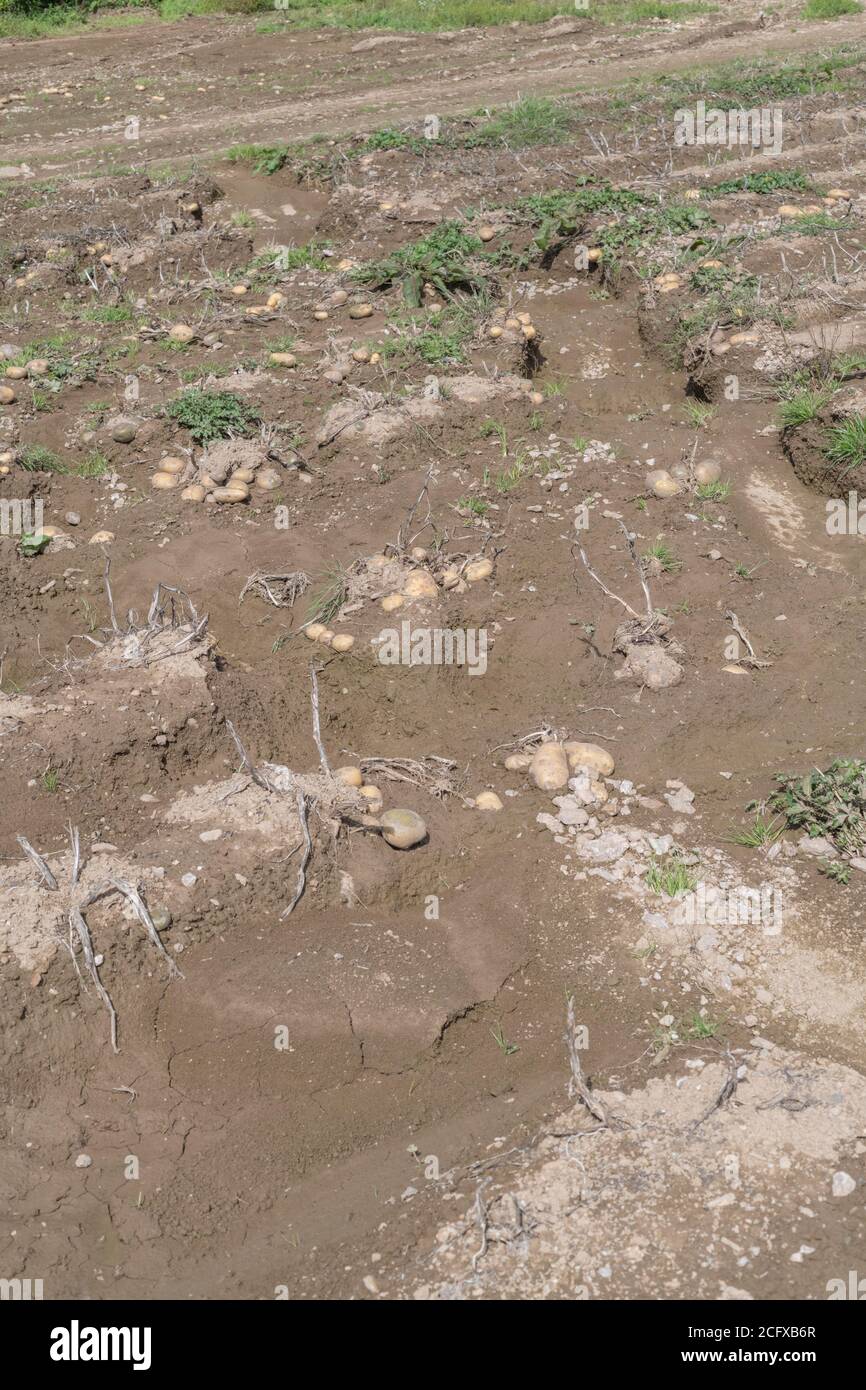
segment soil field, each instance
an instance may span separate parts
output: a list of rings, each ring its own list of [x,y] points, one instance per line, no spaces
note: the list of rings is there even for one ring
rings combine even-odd
[[[861,14],[823,22],[734,0],[702,15],[615,26],[581,14],[530,26],[418,34],[289,29],[279,19],[214,17],[0,44],[0,1015],[0,1272],[43,1280],[47,1299],[819,1299],[855,1266],[866,1235],[866,775],[864,729],[866,410],[866,28]],[[700,103],[723,117],[723,134],[681,138]],[[724,124],[738,111],[754,121],[743,141]]]

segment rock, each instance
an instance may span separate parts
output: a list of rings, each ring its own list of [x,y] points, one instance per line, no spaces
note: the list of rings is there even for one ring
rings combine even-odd
[[[506,770],[513,771],[522,771],[528,769],[532,761],[532,755],[525,753],[515,753],[507,756],[504,761],[504,766]]]
[[[210,843],[218,841],[222,838],[224,833],[222,829],[215,828],[210,830],[204,831],[199,834],[199,839],[205,843]]]
[[[195,887],[197,880],[197,876],[192,873],[186,873],[181,876],[181,884],[188,889]]]
[[[397,44],[402,47],[415,40],[403,35],[398,36],[382,35],[362,40],[351,47],[350,52],[355,53],[362,53],[374,50],[381,47]]]
[[[584,826],[588,824],[589,816],[580,801],[574,795],[567,795],[552,798],[559,809],[558,817],[563,826]]]
[[[797,843],[797,848],[809,855],[824,858],[836,858],[838,853],[831,841],[824,837],[811,837],[804,835]]]
[[[81,1169],[87,1168],[91,1166],[93,1161],[91,1156],[85,1153],[82,1153],[77,1156],[75,1160],[75,1167]]]
[[[834,1173],[832,1179],[832,1195],[835,1197],[845,1197],[850,1195],[856,1190],[857,1184],[853,1177],[841,1170]]]
[[[629,848],[629,843],[625,835],[616,831],[605,831],[600,836],[576,835],[574,843],[576,851],[581,857],[592,861],[597,864],[611,863],[623,856]]]
[[[428,835],[427,827],[423,819],[416,812],[406,809],[391,809],[381,816],[382,837],[390,846],[400,849],[408,849],[424,841]]]
[[[693,803],[695,798],[694,793],[681,783],[669,781],[667,785],[673,789],[663,794],[665,800],[673,811],[682,814],[694,814],[694,808]]]
[[[544,827],[556,835],[562,835],[565,829],[564,823],[547,812],[539,812],[536,817],[536,822]]]
[[[65,522],[71,526],[76,526],[80,524],[81,518],[77,512],[71,511],[66,513],[64,518]]]

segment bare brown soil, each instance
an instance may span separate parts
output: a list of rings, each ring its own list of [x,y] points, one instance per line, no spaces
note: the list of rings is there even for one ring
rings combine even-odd
[[[44,1279],[47,1298],[789,1298],[818,1299],[855,1264],[864,1237],[864,879],[834,884],[789,835],[768,851],[729,842],[776,774],[863,755],[862,637],[866,563],[859,537],[827,535],[820,431],[779,435],[776,383],[817,356],[791,334],[863,315],[866,130],[850,93],[797,98],[779,164],[849,190],[833,240],[781,228],[778,207],[806,193],[704,198],[736,275],[755,275],[788,316],[731,345],[735,324],[682,334],[695,300],[691,281],[666,294],[634,255],[617,273],[575,270],[573,250],[496,268],[492,298],[457,362],[386,353],[399,328],[400,289],[361,290],[340,262],[378,259],[466,211],[519,254],[530,238],[501,208],[586,175],[666,196],[717,178],[704,150],[675,150],[641,115],[594,118],[574,143],[526,149],[355,150],[357,132],[545,92],[608,87],[626,78],[754,55],[756,40],[780,55],[863,36],[862,19],[809,27],[746,5],[653,34],[600,29],[548,39],[538,30],[419,36],[358,54],[359,34],[257,35],[250,21],[211,21],[3,46],[0,63],[22,99],[5,110],[1,212],[3,339],[20,351],[66,332],[61,346],[35,348],[60,370],[11,380],[17,400],[0,408],[0,501],[40,499],[59,536],[37,556],[1,536],[0,1009],[3,1017],[0,1273]],[[449,760],[450,793],[369,773],[386,802],[423,815],[429,839],[405,853],[313,806],[306,892],[289,917],[304,841],[294,798],[251,784],[226,722],[254,762],[317,775],[310,661],[316,665],[322,741],[332,767],[378,758]],[[203,449],[165,410],[188,385],[232,392],[258,415],[279,485],[240,504],[189,501],[149,481],[165,455],[197,474]],[[602,829],[645,831],[644,844],[593,864],[579,837],[536,820],[558,807],[503,758],[540,729],[603,745],[617,761]],[[645,881],[651,838],[679,845],[714,883],[772,886],[786,904],[781,935],[755,925],[686,929]],[[621,679],[620,608],[586,573],[575,535],[611,591],[642,607],[621,519],[643,553],[661,536],[679,564],[647,569],[654,606],[669,618],[684,678],[668,690]],[[487,668],[382,665],[377,638],[405,617],[417,625],[488,633]],[[69,938],[69,908],[112,877],[139,886],[169,961],[119,893],[100,898],[85,914],[119,1026],[113,1052],[107,1011]],[[284,141],[325,131],[332,177],[287,166],[270,177],[221,158],[232,141]],[[142,652],[137,642],[158,584],[184,591],[208,629]],[[385,551],[437,576],[437,594],[386,616],[369,558]],[[301,636],[311,598],[351,566],[356,587],[330,625],[356,639],[344,655]],[[652,496],[646,470],[718,458],[728,496]],[[582,1069],[605,1122],[568,1094],[567,999],[589,1038]],[[287,608],[242,591],[253,573],[310,575],[313,587]],[[256,255],[326,241],[324,268],[250,267]],[[491,579],[444,587],[444,565],[482,554],[495,560]],[[732,611],[765,665],[731,661]],[[537,340],[488,331],[518,313],[530,314]],[[34,445],[50,451],[69,472],[22,467]],[[46,858],[58,887],[45,884],[17,836]],[[78,828],[84,866],[75,886],[68,825]],[[674,234],[657,251],[665,267],[689,248]],[[140,141],[123,143],[123,123],[141,103]],[[125,305],[129,316],[101,322],[85,311]],[[498,813],[473,805],[485,788],[501,797]],[[832,1196],[835,1172],[855,1180],[851,1195]],[[169,343],[176,323],[195,329],[189,346]],[[134,421],[132,441],[114,439],[117,416]],[[270,361],[289,336],[295,367]],[[692,404],[716,407],[699,428]]]

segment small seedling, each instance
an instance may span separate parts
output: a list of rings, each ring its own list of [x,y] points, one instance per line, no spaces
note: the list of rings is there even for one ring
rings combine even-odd
[[[496,1027],[491,1029],[491,1033],[497,1045],[504,1056],[509,1056],[519,1051],[519,1046],[508,1041],[504,1036],[501,1025],[496,1025]]]

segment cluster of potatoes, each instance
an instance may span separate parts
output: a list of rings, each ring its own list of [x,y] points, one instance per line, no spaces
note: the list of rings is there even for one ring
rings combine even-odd
[[[652,469],[647,472],[645,479],[645,485],[648,492],[661,499],[672,497],[683,491],[691,481],[698,485],[712,484],[720,479],[722,470],[720,462],[712,457],[700,462],[691,469],[685,464],[674,465],[670,470],[662,468]]]
[[[14,386],[7,384],[11,382],[42,377],[49,371],[49,362],[45,359],[35,358],[23,366],[11,365],[6,367],[4,372],[5,384],[0,387],[0,404],[9,405],[17,402],[17,394]]]
[[[199,468],[193,481],[187,481],[180,494],[183,501],[200,503],[237,504],[249,501],[252,495],[252,488],[265,495],[278,489],[283,481],[279,471],[271,466],[236,466],[225,479],[216,479],[206,472],[206,464]],[[194,467],[185,457],[168,456],[161,459],[157,469],[151,477],[151,487],[158,490],[174,490],[188,479]]]
[[[490,579],[493,573],[493,562],[485,557],[470,559],[462,568],[453,564],[440,573],[440,584],[423,564],[429,557],[424,547],[414,547],[409,554],[418,567],[403,571],[404,576],[402,588],[384,596],[380,601],[382,610],[389,614],[414,601],[433,601],[440,597],[440,588],[464,593],[468,585]],[[349,652],[354,645],[354,637],[346,633],[336,633],[324,624],[314,621],[302,628],[306,637],[341,653]],[[395,570],[398,566],[395,561],[382,553],[367,558],[367,568],[374,576],[377,571]]]
[[[611,776],[615,766],[614,759],[608,751],[595,744],[578,741],[563,741],[549,740],[541,744],[531,753],[516,753],[508,756],[503,763],[506,769],[512,771],[525,770],[533,784],[540,790],[548,792],[561,790],[566,787],[570,778],[580,771],[590,772],[597,779]],[[600,782],[599,799],[606,799],[606,791]]]
[[[395,808],[381,814],[385,802],[379,786],[364,783],[362,771],[353,765],[336,768],[334,775],[337,780],[356,791],[367,803],[370,815],[367,823],[380,829],[382,837],[391,847],[403,850],[416,846],[427,838],[428,833],[426,824],[421,816],[409,809]]]
[[[329,647],[336,652],[343,653],[350,651],[354,645],[355,639],[352,635],[344,633],[338,635],[324,624],[316,622],[305,625],[303,632],[308,639]]]
[[[818,202],[808,204],[801,207],[791,204],[782,204],[778,210],[778,215],[783,218],[792,219],[808,217],[836,207],[841,203],[850,202],[853,196],[851,189],[833,188]]]
[[[467,585],[488,580],[493,574],[493,562],[485,557],[478,557],[468,561],[464,566],[450,565],[441,573],[439,583],[427,568],[420,567],[406,571],[401,590],[392,592],[381,599],[381,607],[386,614],[400,610],[407,602],[438,599],[441,588],[464,593]],[[386,555],[374,555],[367,560],[368,570],[386,569],[391,563]],[[414,547],[410,553],[411,558],[421,567],[428,558],[428,552],[422,547]]]
[[[531,341],[538,336],[538,331],[532,320],[531,314],[527,311],[521,311],[513,313],[500,310],[494,316],[490,326],[487,331],[488,337],[493,340],[504,339],[508,342],[517,341],[521,338],[526,341]]]
[[[654,278],[653,285],[658,292],[664,294],[681,289],[685,282],[683,275],[674,271],[666,271]],[[718,259],[708,258],[699,262],[697,268],[704,269],[724,269],[724,263]]]
[[[596,802],[601,803],[607,800],[608,792],[600,778],[612,776],[615,765],[614,759],[606,750],[595,744],[577,741],[563,741],[549,740],[541,744],[532,752],[512,753],[504,759],[504,766],[507,771],[526,772],[531,782],[541,791],[550,792],[560,791],[567,787],[570,778],[585,772],[591,778],[590,789]],[[495,792],[486,790],[473,799],[475,808],[482,811],[500,811],[504,804]]]

